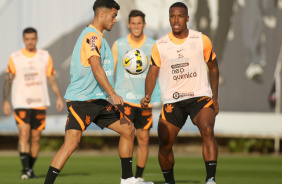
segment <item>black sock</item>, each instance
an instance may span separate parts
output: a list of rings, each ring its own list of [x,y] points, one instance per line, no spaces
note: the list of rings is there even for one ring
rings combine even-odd
[[[215,177],[216,171],[217,161],[206,161],[205,163],[207,176],[206,179],[206,181],[211,178],[214,177],[214,181],[215,181]]]
[[[32,157],[30,154],[29,156],[29,165],[31,169],[32,169],[37,158],[38,157]]]
[[[24,170],[28,171],[30,169],[29,160],[29,153],[20,153],[20,159],[23,167],[23,171]]]
[[[137,164],[136,167],[136,172],[135,176],[136,178],[141,177],[142,179],[143,170],[144,172],[144,167],[139,167]]]
[[[174,176],[173,169],[172,167],[171,169],[167,170],[162,170],[163,175],[165,179],[165,183],[171,184],[175,184]]]
[[[55,168],[51,166],[50,166],[48,171],[47,174],[44,184],[53,184],[56,178],[60,172],[60,170]]]
[[[121,165],[122,175],[122,179],[126,179],[132,177],[133,177],[132,166],[132,157],[128,157],[130,158],[120,158],[121,160]]]

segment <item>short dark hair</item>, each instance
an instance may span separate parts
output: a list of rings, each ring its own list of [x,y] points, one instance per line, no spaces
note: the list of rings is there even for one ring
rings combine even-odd
[[[172,4],[169,9],[169,12],[171,8],[176,7],[180,7],[184,8],[187,12],[187,16],[188,14],[188,9],[186,5],[184,3],[180,2],[175,2],[177,3]]]
[[[114,9],[119,10],[120,8],[119,4],[115,1],[113,0],[97,0],[94,2],[93,9],[94,13],[97,9],[97,8],[104,7],[111,9],[112,8],[116,8]]]
[[[138,16],[142,17],[144,23],[145,21],[145,15],[142,11],[138,10],[133,10],[129,13],[129,17],[128,22],[130,22],[130,18],[133,17],[138,17]]]
[[[37,35],[37,30],[35,28],[29,27],[23,30],[23,37],[25,33],[36,33],[36,37]]]

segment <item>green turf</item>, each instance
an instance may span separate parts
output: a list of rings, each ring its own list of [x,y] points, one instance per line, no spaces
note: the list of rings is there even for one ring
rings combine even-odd
[[[218,159],[217,184],[282,184],[282,157],[260,156],[223,156]],[[80,156],[77,154],[71,157],[58,177],[55,184],[119,184],[120,180],[120,162],[118,156]],[[51,156],[43,156],[39,157],[36,163],[35,168],[36,174],[40,177],[37,179],[32,179],[23,181],[19,179],[21,165],[18,156],[0,156],[0,183],[3,184],[37,184],[39,183],[43,184],[45,176],[51,160]],[[176,157],[175,171],[176,184],[204,184],[205,170],[204,163],[201,157]],[[158,162],[157,157],[150,157],[148,161],[144,176],[148,180],[154,181],[155,184],[164,184],[164,182]],[[134,165],[133,169],[135,170],[135,165]]]

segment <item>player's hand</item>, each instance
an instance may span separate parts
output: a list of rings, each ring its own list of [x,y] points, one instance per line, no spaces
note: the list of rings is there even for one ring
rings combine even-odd
[[[3,103],[3,112],[6,116],[10,116],[11,112],[11,106],[9,102],[10,101],[5,100]]]
[[[110,95],[108,99],[110,103],[112,103],[114,106],[121,105],[123,106],[124,103],[122,97],[114,93],[113,95],[112,93],[111,97]]]
[[[215,115],[217,115],[219,112],[219,108],[218,99],[217,98],[213,98],[213,103],[215,111]]]
[[[147,94],[143,99],[142,97],[140,104],[141,102],[141,107],[144,108],[148,108],[149,106],[149,102],[150,104],[151,99]]]
[[[56,106],[56,110],[57,108],[58,112],[61,112],[63,110],[64,104],[63,99],[61,98],[57,98]]]

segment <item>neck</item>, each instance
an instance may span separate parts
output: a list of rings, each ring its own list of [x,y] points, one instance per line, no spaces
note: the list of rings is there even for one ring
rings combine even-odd
[[[138,42],[142,40],[144,36],[144,34],[142,34],[139,36],[138,37],[134,36],[132,35],[134,34],[130,34],[131,39],[136,42]]]
[[[173,32],[172,32],[175,37],[179,39],[183,39],[187,38],[189,33],[189,29],[188,28],[183,30],[182,31],[177,33]]]
[[[102,25],[99,20],[94,18],[94,19],[91,24],[99,31],[102,33],[104,29]]]
[[[25,51],[32,52],[37,52],[37,49],[36,48],[32,49],[24,48],[27,50]]]

